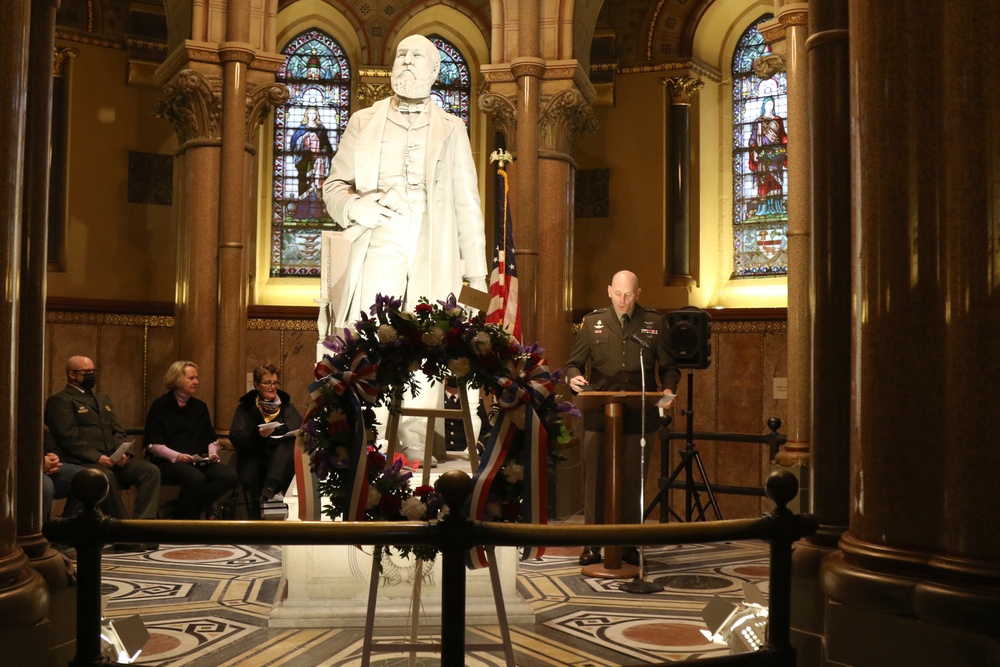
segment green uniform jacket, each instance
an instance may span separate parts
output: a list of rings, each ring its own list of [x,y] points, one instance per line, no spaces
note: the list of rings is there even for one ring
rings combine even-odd
[[[669,350],[667,321],[664,314],[656,310],[643,308],[637,303],[627,327],[623,330],[613,308],[604,308],[593,311],[584,317],[581,329],[576,336],[570,358],[564,366],[567,381],[575,376],[586,375],[591,389],[597,391],[638,391],[642,390],[640,363],[640,355],[645,368],[646,392],[660,392],[667,387],[674,392],[681,374]],[[586,430],[603,431],[603,414],[586,414],[583,419]],[[625,429],[630,432],[638,432],[639,415],[628,414],[625,421]],[[649,350],[644,350],[632,335],[649,343]],[[653,422],[647,414],[647,428],[658,424],[654,411]]]
[[[45,423],[54,438],[60,451],[68,462],[84,464],[96,463],[102,455],[111,455],[126,438],[126,432],[120,424],[106,395],[95,391],[89,396],[68,383],[64,390],[49,397],[45,405]]]

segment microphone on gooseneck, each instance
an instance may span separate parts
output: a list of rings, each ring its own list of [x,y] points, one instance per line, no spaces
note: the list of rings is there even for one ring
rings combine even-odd
[[[634,341],[637,342],[641,347],[647,350],[651,348],[650,343],[642,338],[640,338],[637,334],[633,334],[629,337]]]

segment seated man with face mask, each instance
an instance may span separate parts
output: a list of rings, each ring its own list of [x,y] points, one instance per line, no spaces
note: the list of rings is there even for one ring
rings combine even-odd
[[[94,468],[103,473],[109,481],[109,492],[102,506],[109,515],[121,519],[152,519],[157,517],[160,486],[160,471],[155,465],[142,459],[134,458],[129,451],[114,457],[127,438],[126,432],[119,422],[107,395],[94,390],[96,383],[96,370],[93,360],[83,356],[73,356],[66,362],[67,383],[64,389],[48,398],[45,405],[45,423],[54,441],[55,449],[63,462]],[[129,516],[118,489],[134,485],[138,491],[133,516]]]

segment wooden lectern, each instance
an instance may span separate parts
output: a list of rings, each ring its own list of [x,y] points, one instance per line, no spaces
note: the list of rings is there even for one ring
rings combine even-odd
[[[606,524],[621,524],[622,509],[621,501],[623,478],[623,424],[626,411],[642,410],[642,392],[626,392],[620,391],[608,392],[586,391],[575,396],[575,404],[582,413],[602,411],[605,417],[604,449],[605,459],[605,502],[604,515]],[[622,562],[622,546],[603,546],[604,562],[582,567],[582,573],[587,576],[602,578],[632,578],[638,575],[640,568]],[[664,396],[661,392],[646,392],[646,407],[653,407]],[[647,423],[647,432],[658,427],[658,422],[651,425]]]

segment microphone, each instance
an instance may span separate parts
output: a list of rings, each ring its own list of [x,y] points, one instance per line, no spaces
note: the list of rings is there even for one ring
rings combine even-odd
[[[647,341],[641,338],[636,334],[631,334],[630,339],[636,342],[644,349],[648,350],[652,347]]]

